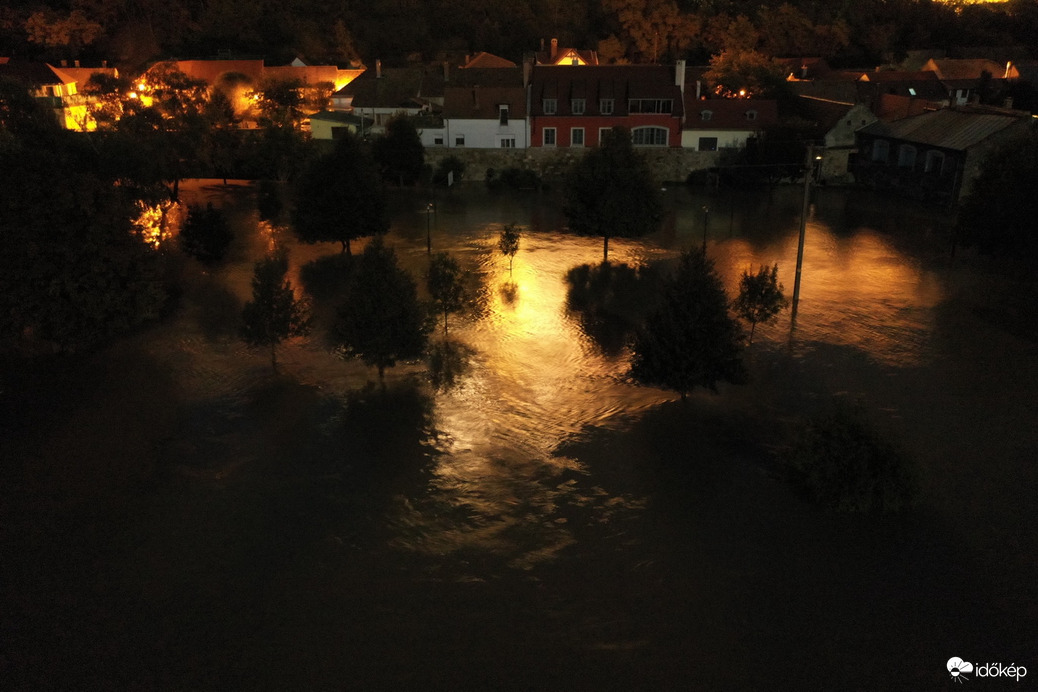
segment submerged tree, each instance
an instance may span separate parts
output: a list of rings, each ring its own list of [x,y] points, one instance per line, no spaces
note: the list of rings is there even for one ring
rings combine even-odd
[[[448,322],[448,313],[460,310],[464,301],[464,286],[462,282],[460,267],[455,259],[445,252],[436,255],[432,258],[427,278],[427,287],[438,311],[443,313],[444,321],[444,337],[447,338]]]
[[[401,186],[414,184],[420,180],[424,169],[425,150],[415,125],[406,115],[401,114],[393,117],[386,123],[384,135],[377,138],[373,144],[373,155],[382,175],[385,180],[397,182]]]
[[[770,268],[762,265],[756,273],[751,275],[747,270],[743,272],[740,282],[740,291],[733,304],[736,315],[749,323],[751,328],[748,340],[752,344],[756,324],[766,324],[774,320],[778,313],[789,304],[783,292],[783,287],[777,280],[777,263]]]
[[[253,347],[269,347],[272,367],[276,372],[277,368],[276,352],[278,344],[287,339],[308,334],[311,326],[308,305],[303,301],[296,298],[291,283],[286,277],[288,266],[287,252],[278,250],[256,263],[252,283],[253,299],[243,307],[242,316],[241,339]]]
[[[992,152],[983,162],[981,168],[961,206],[958,220],[957,235],[964,244],[977,246],[980,251],[987,253],[1026,253],[1038,248],[1038,236],[1035,232],[1035,220],[1038,216],[1038,195],[1034,195],[1034,182],[1038,174],[1038,135],[1032,133],[1004,144]]]
[[[645,234],[655,229],[661,214],[657,185],[645,160],[633,147],[630,132],[623,127],[615,127],[605,137],[601,146],[589,150],[573,168],[567,178],[564,210],[570,229],[579,234],[603,236],[603,261],[608,261],[608,246],[610,237],[631,237]]]
[[[631,375],[643,384],[658,386],[676,391],[684,398],[698,385],[716,392],[718,383],[724,381],[738,383],[744,380],[745,374],[740,354],[742,334],[738,324],[729,314],[727,296],[711,262],[700,249],[684,253],[674,275],[663,282],[659,306],[638,332],[632,346],[633,354]]]
[[[498,248],[502,253],[509,258],[509,270],[511,276],[514,257],[520,248],[521,230],[517,224],[506,224],[502,229],[499,237]]]
[[[381,238],[377,237],[367,245],[352,274],[347,299],[340,309],[332,336],[344,357],[359,357],[366,365],[378,368],[379,379],[384,387],[384,369],[394,366],[398,360],[414,359],[422,355],[427,341],[428,329],[426,317],[418,300],[416,284],[407,272],[398,266],[394,251],[385,245]]]
[[[345,136],[337,141],[333,151],[314,160],[303,173],[297,183],[292,221],[295,232],[301,241],[306,243],[327,242],[340,242],[345,255],[351,254],[350,242],[361,237],[381,234],[389,229],[384,194],[371,157],[355,136]]]
[[[227,220],[222,212],[214,208],[210,201],[204,209],[197,205],[190,205],[187,218],[179,234],[180,245],[184,251],[204,264],[213,265],[222,261],[233,239],[233,235]]]

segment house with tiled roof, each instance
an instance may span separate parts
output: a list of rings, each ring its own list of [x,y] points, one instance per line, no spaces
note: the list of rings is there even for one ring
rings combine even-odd
[[[630,129],[635,147],[681,147],[681,126],[684,113],[684,62],[677,66],[648,65],[604,66],[589,66],[576,70],[567,67],[537,66],[533,68],[530,89],[530,145],[534,147],[556,147],[560,148],[598,146],[603,134],[616,125]]]
[[[514,62],[498,56],[485,52],[481,52],[468,58],[462,68],[463,69],[498,68],[513,68],[518,66]]]
[[[778,121],[778,102],[771,99],[720,99],[696,100],[691,90],[686,89],[685,106],[685,119],[682,128],[681,147],[699,151],[713,151],[745,148],[749,139],[760,137],[764,129],[776,125]]]
[[[439,133],[427,129],[422,132],[423,143],[429,146],[452,148],[525,148],[529,146],[529,134],[526,91],[527,73],[523,68],[491,67],[487,68],[469,68],[453,72],[444,86],[443,130]]]
[[[396,114],[403,113],[412,116],[425,112],[438,113],[442,111],[447,70],[443,66],[425,67],[383,68],[380,61],[376,61],[375,70],[368,70],[332,95],[332,110],[351,111],[372,121],[372,133],[382,132],[387,121]]]
[[[94,129],[95,125],[90,118],[87,98],[80,93],[77,77],[66,73],[63,68],[55,67],[46,63],[13,59],[0,62],[0,78],[6,78],[22,84],[36,100],[53,113],[58,124],[65,129],[82,131]]]
[[[541,49],[534,54],[534,64],[538,66],[599,66],[597,51],[572,48],[560,47],[558,39],[552,38],[550,44],[550,48],[546,49],[542,41]]]
[[[1000,63],[983,58],[953,59],[948,58],[938,59],[930,58],[922,69],[932,72],[944,87],[949,105],[965,105],[975,98],[982,96],[981,91],[986,87],[1020,77],[1012,62]]]
[[[852,171],[859,182],[875,188],[889,190],[912,197],[948,204],[952,204],[967,194],[986,156],[996,147],[1013,138],[1034,131],[1034,120],[1028,112],[982,106],[962,106],[945,108],[889,122],[878,121],[857,131],[858,154],[852,165]]]

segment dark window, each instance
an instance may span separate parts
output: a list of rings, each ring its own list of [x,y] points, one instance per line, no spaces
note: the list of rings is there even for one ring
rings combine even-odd
[[[673,99],[631,99],[629,106],[629,113],[634,114],[668,114],[672,112],[673,108]]]
[[[509,107],[506,105],[499,105],[499,124],[503,126],[508,125],[509,119]]]
[[[543,99],[543,113],[547,115],[552,115],[557,113],[557,99]]]
[[[701,151],[717,151],[717,143],[718,141],[716,137],[699,137],[698,150]]]
[[[660,127],[642,127],[636,128],[632,131],[632,143],[636,146],[667,146],[669,133],[667,129]]]

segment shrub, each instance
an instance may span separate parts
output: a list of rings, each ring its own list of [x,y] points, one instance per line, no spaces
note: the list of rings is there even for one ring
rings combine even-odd
[[[895,512],[906,508],[914,502],[917,492],[916,481],[907,459],[891,444],[882,439],[868,421],[860,407],[838,404],[830,410],[800,423],[795,431],[793,442],[786,451],[784,460],[793,482],[800,486],[813,501],[841,512]]]

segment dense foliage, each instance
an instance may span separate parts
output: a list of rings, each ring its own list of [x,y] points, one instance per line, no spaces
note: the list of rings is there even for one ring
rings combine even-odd
[[[700,65],[723,50],[756,49],[771,55],[821,55],[844,62],[877,62],[902,50],[977,45],[1038,45],[1038,9],[1032,0],[974,4],[923,0],[858,0],[854,2],[795,0],[762,3],[749,0],[588,0],[573,2],[542,0],[511,4],[482,0],[401,0],[364,4],[294,0],[278,3],[213,0],[203,3],[175,0],[108,3],[10,0],[0,13],[0,55],[26,55],[51,60],[118,56],[133,67],[160,55],[207,56],[226,48],[241,54],[262,55],[273,63],[287,63],[300,54],[309,60],[344,64],[359,59],[370,65],[378,57],[386,64],[399,64],[413,58],[435,59],[447,49],[462,54],[485,50],[518,62],[524,52],[538,49],[541,41],[557,36],[562,44],[597,49],[604,60],[665,63],[682,57]]]
[[[179,237],[181,248],[188,254],[204,264],[213,265],[223,260],[233,239],[233,235],[228,222],[222,211],[214,208],[211,202],[203,208],[199,205],[191,205],[186,219],[180,231]]]
[[[742,334],[738,324],[730,315],[728,300],[719,276],[703,251],[696,249],[683,254],[676,272],[662,282],[658,306],[637,334],[632,347],[631,375],[641,383],[673,390],[684,397],[696,387],[704,387],[716,392],[719,382],[739,383],[745,379],[745,373],[741,358]]]
[[[794,481],[817,503],[844,512],[897,511],[911,505],[917,494],[916,481],[906,458],[892,445],[881,438],[859,408],[838,404],[830,410],[800,423],[792,443],[785,453],[785,461]]]
[[[985,253],[1017,253],[1032,252],[1038,248],[1038,235],[1035,231],[1035,221],[1038,217],[1038,197],[1034,193],[1035,181],[1038,177],[1038,135],[1032,135],[1007,143],[995,150],[988,156],[961,207],[958,222],[958,236],[963,243],[976,246]]]
[[[339,311],[338,320],[332,336],[344,357],[358,357],[366,364],[377,368],[380,381],[384,382],[385,368],[394,366],[398,361],[419,358],[424,351],[428,335],[428,325],[424,311],[418,300],[416,284],[409,274],[398,265],[394,251],[385,245],[381,237],[376,237],[365,248],[364,252],[355,263],[345,301]]]
[[[290,338],[304,336],[309,333],[311,324],[308,306],[304,301],[297,299],[291,283],[286,277],[288,266],[287,254],[282,250],[268,255],[255,264],[252,286],[252,300],[243,306],[240,336],[249,346],[270,348],[272,369],[277,369],[276,349],[280,343]]]
[[[158,317],[168,295],[162,272],[162,257],[135,232],[133,222],[141,210],[129,189],[116,183],[120,175],[110,167],[111,155],[101,141],[95,146],[75,134],[59,129],[49,114],[44,113],[16,87],[0,90],[0,166],[3,173],[0,195],[0,337],[9,344],[47,345],[70,352],[97,347]]]
[[[567,177],[563,210],[567,218],[570,230],[580,234],[600,236],[604,238],[603,251],[604,261],[608,261],[608,245],[610,237],[632,237],[646,234],[656,229],[661,212],[658,186],[643,156],[633,148],[629,130],[621,127],[614,127],[601,146],[590,149],[573,167]]]
[[[307,243],[326,242],[340,242],[344,253],[351,254],[350,242],[361,237],[383,234],[389,228],[385,197],[371,156],[355,136],[346,136],[337,140],[335,148],[329,153],[315,159],[302,174],[297,182],[292,220],[294,230],[300,240]]]

